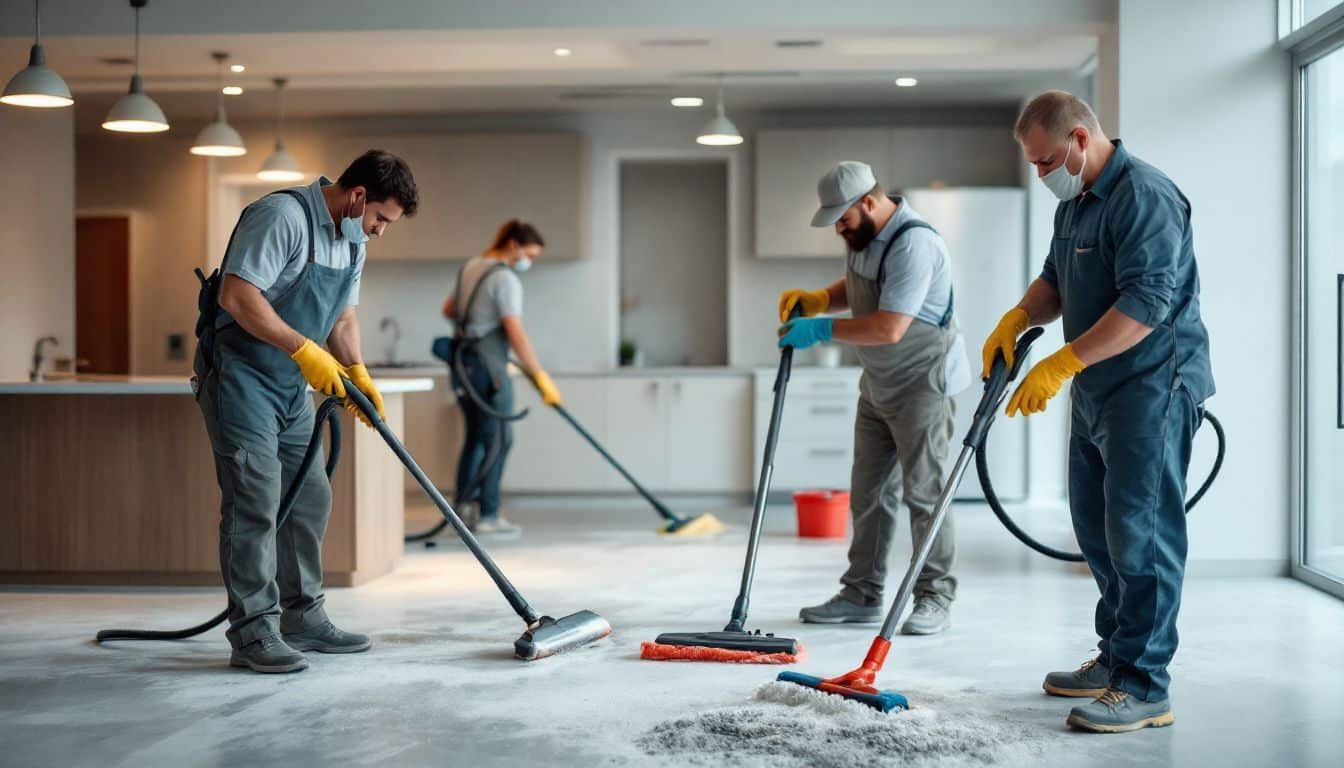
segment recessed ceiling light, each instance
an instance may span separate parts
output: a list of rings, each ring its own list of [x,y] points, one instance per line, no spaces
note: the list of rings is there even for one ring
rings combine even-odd
[[[699,97],[675,97],[670,100],[671,106],[682,108],[693,108],[702,106],[704,102],[703,98]]]
[[[560,47],[553,50],[554,56],[561,57],[567,57],[571,56],[573,52],[571,49],[567,48]]]
[[[244,91],[242,87],[234,85],[222,87],[222,94],[230,96],[235,96],[242,95]]]
[[[246,67],[242,64],[234,64],[230,66],[230,71],[234,73],[241,73],[245,71]]]
[[[911,77],[900,77],[894,81],[896,86],[901,87],[915,87],[918,83],[918,79]]]

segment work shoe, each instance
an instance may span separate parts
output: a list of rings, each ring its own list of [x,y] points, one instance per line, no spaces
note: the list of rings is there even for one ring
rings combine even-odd
[[[371,639],[366,635],[344,631],[337,628],[328,620],[315,627],[294,633],[283,633],[283,639],[289,646],[298,651],[311,651],[336,654],[366,652],[371,646]]]
[[[918,598],[915,607],[901,628],[901,633],[905,635],[931,635],[940,633],[950,628],[950,612],[948,608],[933,598]]]
[[[483,517],[477,522],[473,532],[477,535],[499,538],[515,538],[521,536],[521,527],[500,516]]]
[[[1085,661],[1077,670],[1052,672],[1046,675],[1043,684],[1043,690],[1050,695],[1083,698],[1096,698],[1105,692],[1109,686],[1110,670],[1096,658]]]
[[[1155,702],[1142,701],[1119,689],[1109,688],[1093,702],[1073,708],[1066,721],[1070,727],[1097,733],[1115,733],[1132,731],[1150,727],[1164,727],[1173,724],[1174,719],[1168,698]]]
[[[308,667],[308,663],[302,655],[276,635],[268,635],[232,650],[229,664],[234,667],[247,668],[259,673],[288,673],[300,671]]]
[[[800,609],[800,619],[805,623],[829,624],[850,623],[876,623],[882,620],[882,605],[862,606],[847,600],[842,594],[838,594],[822,604]]]

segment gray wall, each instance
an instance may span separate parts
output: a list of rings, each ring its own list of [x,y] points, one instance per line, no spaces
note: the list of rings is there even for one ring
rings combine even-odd
[[[30,368],[33,343],[41,336],[56,335],[60,345],[48,353],[53,356],[74,356],[75,350],[74,293],[74,226],[75,170],[72,109],[47,110],[0,106],[0,165],[6,182],[5,233],[0,239],[0,379],[25,379]]]
[[[1167,172],[1192,202],[1196,253],[1201,267],[1203,316],[1210,332],[1218,394],[1208,404],[1224,421],[1231,442],[1221,480],[1190,518],[1190,559],[1234,561],[1239,572],[1254,564],[1265,570],[1284,571],[1289,551],[1290,445],[1290,182],[1291,70],[1288,56],[1276,48],[1276,4],[1271,0],[1199,0],[1175,4],[1161,0],[1121,0],[1119,11],[1119,134],[1134,153]],[[1211,463],[1211,434],[1200,433],[1191,474],[1201,477]],[[1153,51],[1180,51],[1178,63]],[[1198,34],[1199,45],[1190,45],[1191,34]]]

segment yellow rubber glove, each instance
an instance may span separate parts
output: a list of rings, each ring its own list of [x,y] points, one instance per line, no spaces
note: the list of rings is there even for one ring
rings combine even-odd
[[[549,406],[558,406],[563,404],[563,400],[558,389],[548,374],[544,371],[539,371],[533,378],[534,383],[541,395],[544,403]]]
[[[330,353],[310,339],[305,339],[301,347],[290,356],[298,365],[302,374],[315,391],[328,396],[345,397],[345,391],[341,378],[345,370]]]
[[[373,381],[366,367],[362,364],[355,364],[345,369],[345,374],[352,384],[370,400],[381,419],[385,419],[385,412],[383,400]],[[373,428],[371,420],[354,403],[347,400],[345,408],[368,427]]]
[[[1011,368],[1014,362],[1015,346],[1018,337],[1029,328],[1030,323],[1028,314],[1022,308],[1014,308],[1003,316],[984,344],[982,354],[983,362],[982,379],[988,379],[996,354],[1002,351],[1006,364]]]
[[[795,305],[801,305],[804,317],[809,317],[824,313],[830,306],[830,293],[825,289],[811,291],[800,289],[790,289],[782,293],[779,300],[779,317],[781,323],[785,323],[789,320],[789,316]]]
[[[1025,415],[1043,412],[1049,399],[1056,395],[1065,382],[1086,367],[1074,352],[1071,344],[1066,344],[1060,350],[1033,366],[1012,397],[1007,408],[1007,414],[1010,418],[1019,412]]]

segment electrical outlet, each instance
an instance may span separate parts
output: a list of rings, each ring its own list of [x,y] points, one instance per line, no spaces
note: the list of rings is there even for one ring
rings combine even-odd
[[[167,359],[174,361],[181,361],[186,359],[185,335],[181,333],[168,334],[167,341]]]

